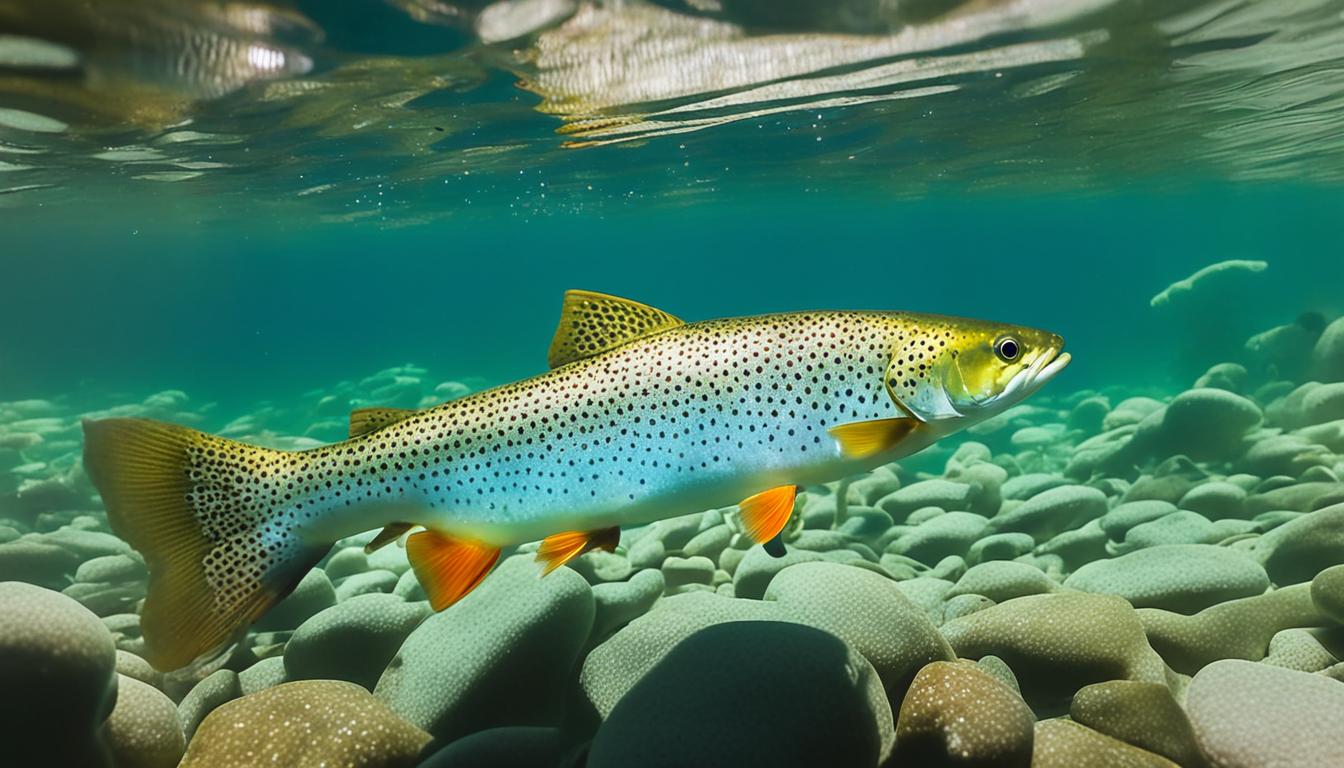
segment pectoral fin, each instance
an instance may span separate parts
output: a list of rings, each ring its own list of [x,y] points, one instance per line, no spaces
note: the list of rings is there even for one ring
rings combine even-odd
[[[545,564],[543,575],[550,573],[576,557],[586,552],[599,549],[613,552],[619,542],[620,534],[619,526],[591,531],[571,531],[554,534],[543,540],[536,556],[536,560]]]
[[[392,523],[383,528],[364,548],[365,554],[370,554],[392,542],[414,527],[414,524],[408,523]]]
[[[745,533],[755,542],[763,544],[775,538],[788,522],[791,516],[798,488],[795,484],[777,487],[754,495],[739,503],[740,514]]]
[[[434,531],[427,530],[412,535],[407,542],[407,555],[413,570],[425,591],[433,610],[440,611],[458,601],[478,585],[492,569],[500,554],[500,549],[483,543],[454,537]]]
[[[920,422],[912,418],[890,418],[848,423],[829,428],[829,433],[838,441],[845,456],[854,459],[864,459],[881,453],[895,447],[919,426]]]

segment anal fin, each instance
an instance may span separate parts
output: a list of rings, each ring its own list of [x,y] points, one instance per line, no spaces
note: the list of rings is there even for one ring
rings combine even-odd
[[[849,423],[831,427],[828,431],[839,443],[842,451],[846,457],[854,459],[864,459],[884,452],[898,445],[922,423],[913,418],[887,418]]]
[[[755,542],[763,544],[771,541],[782,531],[792,515],[794,503],[799,487],[795,485],[784,485],[751,496],[739,504],[739,510],[745,533]]]
[[[415,526],[410,523],[393,523],[384,527],[364,548],[365,554],[370,554],[393,542]]]
[[[493,567],[500,555],[500,549],[480,542],[456,537],[430,530],[413,534],[407,541],[407,554],[410,564],[427,595],[433,610],[440,611],[458,601],[478,585]]]
[[[589,531],[570,531],[553,534],[542,541],[536,556],[536,560],[545,564],[543,574],[549,574],[574,558],[589,551],[600,549],[613,552],[619,542],[620,534],[619,526]]]

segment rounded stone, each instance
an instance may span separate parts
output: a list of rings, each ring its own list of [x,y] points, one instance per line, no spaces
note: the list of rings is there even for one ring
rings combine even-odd
[[[730,765],[744,768],[800,765],[869,768],[885,757],[893,738],[892,715],[879,679],[867,661],[834,636],[810,627],[781,622],[739,621],[707,627],[691,635],[676,646],[618,701],[594,737],[586,764],[591,768],[625,768],[636,764],[648,768],[671,768],[692,765]]]
[[[80,557],[57,545],[43,541],[39,536],[30,534],[0,545],[0,582],[19,581],[59,590],[67,586],[80,563]]]
[[[920,508],[933,506],[949,511],[966,511],[969,507],[976,488],[967,484],[941,479],[931,479],[912,484],[887,495],[878,501],[877,507],[888,513],[894,522],[904,522],[909,514]]]
[[[193,686],[177,707],[178,718],[186,739],[190,741],[202,721],[208,715],[222,704],[240,697],[242,693],[237,673],[228,669],[221,669],[212,673]]]
[[[1082,566],[1065,580],[1064,587],[1081,591],[1117,595],[1126,599],[1136,608],[1149,607],[1190,614],[1225,601],[1262,594],[1270,587],[1269,577],[1258,563],[1240,552],[1211,545],[1178,545],[1157,546],[1132,552],[1113,559],[1099,560]]]
[[[1082,593],[1058,593],[1020,597],[945,623],[940,629],[958,656],[974,659],[993,654],[1007,663],[1018,676],[1024,697],[1034,708],[1050,708],[1068,701],[1081,686],[1118,678],[1164,682],[1165,676],[1162,660],[1150,647],[1135,611],[1123,598]]]
[[[344,681],[301,681],[288,683],[225,703],[210,713],[200,725],[190,743],[180,768],[252,768],[263,761],[277,765],[357,765],[363,768],[409,768],[415,765],[421,752],[431,736],[402,719],[362,687]]]
[[[711,583],[716,569],[714,561],[704,556],[696,556],[687,558],[672,556],[662,562],[661,571],[664,577],[666,590],[689,584],[703,584],[707,585]]]
[[[293,592],[264,614],[253,627],[259,631],[292,630],[314,615],[336,603],[336,593],[330,579],[322,569],[314,568],[306,573]]]
[[[375,694],[401,716],[445,742],[475,731],[502,725],[556,725],[561,715],[565,686],[592,627],[594,612],[593,593],[585,578],[565,567],[543,577],[532,556],[522,555],[506,559],[479,586],[460,601],[423,621],[406,639],[377,684]]]
[[[482,731],[465,736],[444,747],[417,764],[415,768],[537,768],[543,766],[557,767],[567,765],[565,761],[572,748],[564,732],[557,728],[546,727],[506,726]]]
[[[96,583],[111,583],[142,582],[148,578],[148,569],[141,559],[128,555],[108,555],[89,560],[81,564],[75,572],[75,582]]]
[[[302,624],[288,641],[283,657],[287,680],[321,679],[347,680],[372,690],[385,668],[410,632],[431,613],[426,603],[407,603],[394,595],[377,593],[356,596],[320,612]]]
[[[156,688],[137,679],[120,675],[115,708],[103,727],[103,739],[117,768],[174,768],[182,757],[185,747],[185,742],[176,707],[170,699]]]
[[[1321,571],[1315,576],[1311,583],[1310,593],[1313,601],[1317,608],[1336,623],[1344,624],[1344,565],[1327,568]]]
[[[1159,519],[1177,511],[1176,505],[1170,502],[1161,500],[1144,500],[1119,504],[1099,519],[1099,525],[1112,541],[1122,541],[1130,529],[1147,522]]]
[[[760,599],[765,593],[767,587],[777,574],[790,566],[801,563],[822,561],[825,557],[820,553],[787,547],[785,556],[777,558],[771,555],[761,546],[754,546],[746,552],[733,572],[733,585],[735,595],[740,598]]]
[[[1242,487],[1226,481],[1213,481],[1197,485],[1184,495],[1178,503],[1179,508],[1198,513],[1212,520],[1228,518],[1239,518],[1245,516],[1245,502],[1248,494]]]
[[[102,750],[95,733],[113,709],[117,692],[116,653],[110,632],[96,616],[67,596],[25,583],[0,582],[0,684],[6,693],[0,697],[0,736],[5,756],[20,765],[100,765]]]
[[[399,581],[398,575],[390,571],[384,570],[373,570],[355,574],[345,577],[335,589],[336,598],[339,603],[358,596],[379,593],[392,593]]]
[[[915,677],[899,709],[896,734],[896,748],[902,762],[917,765],[958,766],[1030,766],[1035,718],[1031,710],[1016,692],[971,664],[937,661],[924,666]]]
[[[1344,563],[1344,504],[1337,504],[1302,516],[1277,527],[1263,535],[1256,543],[1254,551],[1272,580],[1279,585],[1292,584],[1309,581],[1326,568]]]
[[[1162,422],[1162,447],[1166,455],[1183,454],[1198,460],[1210,460],[1226,458],[1238,454],[1243,447],[1242,440],[1245,433],[1261,423],[1263,413],[1252,401],[1223,389],[1206,388],[1189,390],[1180,394],[1167,406]]]
[[[1179,768],[1176,764],[1162,757],[1102,734],[1085,726],[1068,720],[1052,719],[1038,722],[1035,728],[1032,768]]]
[[[592,587],[595,609],[591,638],[598,642],[604,640],[614,632],[648,611],[663,594],[666,586],[663,574],[659,569],[645,569],[636,573],[627,581],[601,583]]]
[[[1050,489],[1032,497],[1013,509],[1001,512],[989,521],[989,529],[995,532],[1020,532],[1032,535],[1037,542],[1042,542],[1064,531],[1079,527],[1106,514],[1108,507],[1107,497],[1099,490],[1085,486],[1069,485]]]
[[[972,544],[985,535],[990,522],[982,516],[966,512],[948,512],[930,519],[891,542],[886,548],[887,553],[909,557],[927,565],[932,565],[949,556],[964,556]]]
[[[1039,569],[1023,563],[1008,561],[994,561],[973,566],[965,573],[946,594],[947,598],[973,594],[983,596],[998,603],[1027,595],[1050,593],[1058,590],[1058,585]]]
[[[1248,768],[1264,766],[1316,766],[1337,765],[1344,756],[1344,731],[1338,727],[1344,720],[1344,686],[1327,677],[1240,660],[1220,660],[1205,667],[1195,675],[1187,690],[1187,710],[1201,748],[1214,764],[1231,768]]]
[[[1204,764],[1189,720],[1165,683],[1115,680],[1087,686],[1078,691],[1071,704],[1070,715],[1074,721],[1104,734],[1167,758],[1183,766],[1199,766]]]
[[[975,565],[983,562],[1012,559],[1031,552],[1035,546],[1035,541],[1029,534],[1015,532],[994,534],[980,539],[973,543],[968,550],[966,558],[968,563]]]
[[[369,567],[368,558],[362,547],[348,547],[332,553],[323,569],[329,579],[335,582],[343,578],[367,571]]]
[[[1339,318],[1330,323],[1317,340],[1311,355],[1312,375],[1319,380],[1333,382],[1344,381],[1344,318]]]

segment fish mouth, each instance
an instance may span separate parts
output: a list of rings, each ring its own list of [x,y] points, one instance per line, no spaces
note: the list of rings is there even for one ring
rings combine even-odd
[[[1018,373],[1010,382],[1004,393],[1011,401],[1016,402],[1030,395],[1063,370],[1071,361],[1071,355],[1063,350],[1063,340],[1056,336],[1056,341],[1046,350],[1041,353],[1029,366]]]

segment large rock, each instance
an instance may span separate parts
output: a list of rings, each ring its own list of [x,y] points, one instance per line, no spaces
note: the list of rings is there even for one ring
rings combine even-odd
[[[1079,527],[1106,514],[1108,507],[1107,497],[1100,490],[1086,486],[1070,485],[1050,489],[1031,498],[1014,508],[1003,511],[990,520],[989,529],[993,532],[1021,532],[1031,534],[1039,544],[1064,531]]]
[[[1252,401],[1222,389],[1206,388],[1186,391],[1175,397],[1166,408],[1162,423],[1160,440],[1163,455],[1183,454],[1197,460],[1218,460],[1238,455],[1243,449],[1243,438],[1248,431],[1260,424],[1262,417],[1260,409]]]
[[[17,539],[0,544],[0,582],[11,581],[20,581],[59,590],[69,584],[80,563],[80,558],[75,554],[53,543],[46,542],[39,536],[30,534]]]
[[[605,582],[594,585],[592,590],[595,606],[595,614],[589,643],[595,643],[604,640],[617,630],[648,611],[663,594],[665,589],[663,573],[657,569],[645,569],[636,573],[626,581]]]
[[[302,624],[289,640],[284,653],[284,664],[288,680],[319,679],[347,680],[372,690],[390,661],[412,630],[431,613],[426,603],[407,603],[395,595],[367,594],[351,598],[320,612]]]
[[[1344,721],[1344,685],[1322,676],[1238,660],[1223,660],[1210,664],[1195,675],[1187,691],[1187,710],[1200,746],[1215,765],[1228,768],[1259,768],[1263,766],[1327,766],[1344,764],[1344,731],[1338,725]]]
[[[940,766],[1030,766],[1035,719],[1031,710],[1014,690],[975,666],[967,663],[934,662],[923,667],[915,678],[900,707],[896,735],[896,750],[902,764]]]
[[[1312,352],[1312,375],[1320,381],[1337,382],[1344,381],[1344,316],[1329,324],[1318,339]]]
[[[1087,592],[1113,594],[1123,597],[1137,608],[1149,607],[1189,614],[1225,601],[1262,594],[1269,586],[1269,579],[1258,563],[1240,552],[1215,545],[1160,545],[1111,559],[1100,560],[1084,565],[1065,580],[1064,587]]]
[[[911,512],[926,507],[937,507],[947,511],[967,511],[977,491],[976,487],[968,484],[941,479],[931,479],[909,485],[883,497],[877,504],[878,508],[890,514],[894,522],[903,523]]]
[[[1164,683],[1115,680],[1090,685],[1079,690],[1071,703],[1070,715],[1073,720],[1101,733],[1165,757],[1182,766],[1190,768],[1204,765],[1190,722],[1168,687]]]
[[[1090,728],[1068,720],[1050,719],[1036,723],[1032,768],[1178,768],[1176,764],[1162,757],[1102,734]]]
[[[251,768],[262,763],[291,766],[348,765],[363,768],[409,768],[416,764],[421,751],[430,740],[430,735],[403,720],[360,686],[342,681],[303,681],[287,683],[218,706],[199,726],[180,768]]]
[[[265,631],[294,629],[313,616],[336,603],[336,593],[330,579],[322,569],[315,568],[308,571],[303,577],[292,593],[264,614],[254,625],[257,630]]]
[[[565,684],[593,625],[594,605],[589,582],[570,569],[560,569],[542,578],[533,557],[522,555],[506,559],[483,583],[459,602],[424,621],[406,640],[376,685],[375,694],[401,716],[445,742],[475,731],[506,725],[555,725],[560,718]]]
[[[594,736],[587,763],[590,768],[623,768],[634,765],[650,768],[713,765],[772,768],[782,765],[820,765],[861,768],[873,767],[889,750],[893,738],[892,715],[878,677],[865,659],[832,634],[791,623],[743,621],[707,627],[679,643],[620,699]]]
[[[117,687],[116,654],[111,633],[94,614],[62,594],[24,583],[0,582],[0,689],[0,738],[5,759],[17,765],[102,765],[106,757],[96,733],[115,705]]]
[[[1160,682],[1165,680],[1162,661],[1149,645],[1135,611],[1125,600],[1114,596],[1079,593],[1060,593],[1020,597],[945,623],[940,629],[958,656],[974,659],[987,655],[997,655],[1016,673],[1025,699],[1036,709],[1049,711],[1066,703],[1080,687],[1116,678]]]
[[[119,680],[116,704],[103,729],[103,736],[116,768],[174,768],[182,757],[185,744],[176,706],[169,698],[157,689],[139,680],[122,675]]]
[[[890,543],[886,548],[886,552],[912,558],[927,565],[932,565],[949,556],[964,556],[975,542],[985,535],[989,521],[980,515],[964,512],[947,512],[924,522]]]
[[[1028,595],[1042,594],[1058,591],[1058,585],[1039,569],[1024,563],[1008,561],[992,561],[969,568],[944,596],[949,599],[963,595],[981,595],[997,603]]]
[[[1305,515],[1273,529],[1262,536],[1256,544],[1254,550],[1272,580],[1279,585],[1292,584],[1309,581],[1321,571],[1331,566],[1344,563],[1344,504],[1337,504]]]
[[[544,768],[573,765],[566,757],[573,750],[561,728],[514,726],[489,729],[468,735],[439,750],[418,764],[416,768]]]
[[[178,717],[183,732],[187,740],[191,739],[202,721],[219,706],[242,696],[242,692],[237,673],[229,669],[221,669],[212,673],[192,687],[177,707]]]
[[[1271,640],[1276,633],[1288,628],[1322,626],[1328,621],[1312,601],[1309,585],[1299,584],[1255,596],[1221,603],[1189,616],[1158,609],[1139,609],[1139,614],[1150,643],[1172,669],[1185,674],[1193,674],[1206,665],[1220,659],[1236,658],[1257,661],[1264,658]]]

